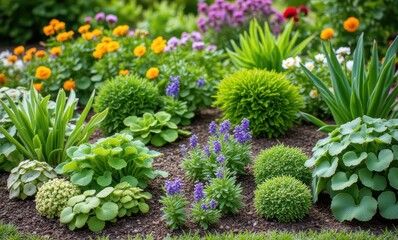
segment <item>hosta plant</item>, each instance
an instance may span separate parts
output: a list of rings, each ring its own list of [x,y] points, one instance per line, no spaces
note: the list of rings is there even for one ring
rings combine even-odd
[[[95,144],[83,144],[78,147],[70,147],[67,152],[69,159],[57,167],[57,173],[64,174],[70,176],[70,181],[84,189],[101,189],[110,186],[114,186],[121,182],[127,182],[134,187],[146,188],[149,180],[154,178],[159,175],[167,176],[167,173],[159,170],[154,170],[152,166],[153,158],[162,155],[158,152],[150,150],[140,141],[133,141],[133,136],[126,134],[117,134],[107,138],[99,139]]]
[[[65,179],[61,179],[55,178],[44,183],[39,189],[37,193],[35,198],[36,208],[41,215],[50,218],[58,217],[63,209],[67,206],[67,203],[70,198],[76,195],[80,194],[80,189],[75,185]]]
[[[67,205],[62,211],[60,215],[60,222],[63,224],[67,224],[70,230],[73,230],[84,227],[86,224],[91,231],[96,232],[102,231],[107,221],[114,222],[119,218],[140,212],[145,213],[149,212],[149,207],[145,201],[152,198],[152,195],[146,192],[142,192],[141,188],[132,187],[127,183],[122,183],[112,187],[108,187],[95,194],[95,190],[86,190],[83,194],[74,196],[68,200]]]
[[[313,150],[313,157],[306,162],[306,166],[313,167],[313,200],[317,201],[319,193],[326,191],[332,199],[331,207],[333,215],[340,221],[350,220],[370,221],[379,209],[380,215],[387,219],[398,219],[396,193],[398,189],[398,119],[386,120],[364,116],[340,126],[331,132],[328,137],[318,141]]]
[[[189,135],[190,132],[179,129],[175,122],[172,121],[170,114],[163,111],[161,111],[154,114],[149,113],[145,113],[142,117],[133,116],[129,117],[124,120],[124,124],[129,127],[125,132],[132,134],[134,138],[141,141],[145,144],[151,143],[153,146],[160,147],[167,143],[170,143],[176,141],[179,135]]]
[[[39,187],[49,180],[55,178],[56,174],[54,170],[48,163],[35,160],[26,160],[21,162],[20,162],[18,166],[12,169],[10,174],[7,180],[7,187],[9,191],[9,198],[17,198],[24,199],[35,195]]]

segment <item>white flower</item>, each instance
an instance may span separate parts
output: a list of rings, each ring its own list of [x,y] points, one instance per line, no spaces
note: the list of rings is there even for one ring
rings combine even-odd
[[[333,94],[334,94],[334,90],[333,87],[329,87],[329,91]]]
[[[309,96],[312,98],[317,98],[318,96],[318,91],[314,89],[310,91]]]
[[[299,56],[297,56],[294,58],[295,64],[296,67],[300,67],[301,59]]]
[[[327,66],[328,64],[326,57],[325,59],[324,57],[323,61],[322,61],[324,66]]]
[[[353,67],[353,62],[354,61],[350,60],[346,62],[346,68],[348,71],[352,71]]]
[[[7,57],[6,59],[2,59],[2,65],[5,67],[11,66],[13,64],[11,63],[7,60]]]
[[[336,54],[343,55],[350,55],[351,53],[351,49],[348,47],[341,47],[337,49]]]
[[[305,66],[309,71],[312,71],[314,68],[314,62],[307,62],[306,61]]]
[[[10,56],[12,55],[10,51],[9,50],[5,50],[5,51],[0,52],[0,58],[1,60],[6,59]]]
[[[340,65],[341,64],[342,64],[344,60],[344,57],[341,55],[336,55],[337,59]]]
[[[315,55],[315,58],[316,62],[323,62],[325,58],[325,55],[323,54],[319,54]]]
[[[15,63],[14,67],[17,69],[22,70],[24,69],[24,62],[21,60],[17,60]]]
[[[295,65],[295,61],[294,59],[290,57],[291,58],[288,58],[282,61],[282,67],[285,69],[290,69]]]

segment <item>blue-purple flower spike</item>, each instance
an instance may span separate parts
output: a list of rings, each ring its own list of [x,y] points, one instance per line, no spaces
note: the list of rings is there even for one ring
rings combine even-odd
[[[219,154],[219,153],[221,150],[221,145],[220,141],[216,140],[213,142],[213,146],[214,152],[215,154]]]
[[[226,120],[220,124],[220,128],[219,130],[220,134],[222,134],[229,133],[231,125],[231,124],[229,120]]]
[[[185,157],[187,152],[187,148],[185,144],[182,144],[180,147],[181,152],[183,157]]]
[[[176,99],[177,97],[178,99],[179,89],[179,81],[180,77],[178,76],[170,76],[170,81],[171,81],[166,90],[166,94],[167,96],[171,96]]]
[[[210,157],[211,156],[210,147],[206,145],[206,146],[203,147],[204,152],[205,152],[207,157]]]
[[[172,196],[176,194],[180,194],[181,192],[182,184],[179,178],[177,178],[173,181],[166,181],[165,184],[165,188],[167,192],[168,195]]]
[[[223,169],[224,168],[220,167],[217,169],[216,176],[218,178],[223,178],[224,177],[223,173]]]
[[[191,149],[196,148],[198,141],[197,137],[194,133],[190,139],[190,147],[193,148]]]
[[[224,163],[226,158],[224,156],[220,155],[216,158],[218,160],[216,161],[220,163],[220,164]]]
[[[211,199],[210,203],[209,204],[209,205],[211,209],[215,209],[218,203],[215,199]]]
[[[209,126],[209,134],[212,135],[216,135],[217,133],[217,124],[214,122],[216,121],[212,121]]]
[[[202,204],[201,207],[203,210],[207,210],[208,208],[209,207],[205,204]]]
[[[197,82],[197,87],[203,87],[205,83],[205,81],[204,77],[200,77]]]
[[[203,192],[204,187],[203,183],[199,182],[200,183],[195,184],[194,191],[194,200],[196,201],[200,201],[204,196],[204,190]]]

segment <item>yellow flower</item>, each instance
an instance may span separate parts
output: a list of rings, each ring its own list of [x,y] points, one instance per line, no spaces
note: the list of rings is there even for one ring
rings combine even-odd
[[[63,22],[58,22],[56,25],[55,23],[54,30],[58,31],[66,29],[65,28],[65,23]]]
[[[155,39],[154,39],[151,44],[151,49],[156,53],[161,53],[164,49],[166,46],[166,41],[163,37],[159,37]]]
[[[71,91],[71,89],[76,89],[76,85],[74,80],[71,77],[70,79],[64,82],[63,87],[66,91]]]
[[[32,55],[30,54],[26,54],[23,58],[24,61],[26,62],[31,61],[32,57]]]
[[[41,91],[43,88],[43,84],[41,83],[34,83],[33,85],[36,90],[37,91]]]
[[[97,51],[97,50],[93,52],[93,56],[97,59],[99,59],[103,57],[103,52],[99,51]]]
[[[30,55],[36,52],[38,50],[34,47],[29,49],[28,49],[25,54],[28,55]]]
[[[15,63],[17,60],[17,56],[13,55],[12,55],[7,58],[8,62],[13,63]]]
[[[23,54],[25,50],[24,46],[19,46],[15,48],[13,52],[14,52],[14,54],[18,56],[18,55],[22,55]]]
[[[103,43],[98,43],[95,48],[95,50],[100,52],[105,53],[107,52],[107,43],[105,42],[101,42]]]
[[[102,42],[105,43],[103,42],[108,43],[113,41],[112,38],[104,36],[101,40],[101,42]]]
[[[36,70],[35,76],[39,79],[44,80],[48,79],[51,75],[51,70],[48,68],[44,66],[39,66]]]
[[[146,75],[146,77],[150,79],[154,79],[154,78],[158,77],[159,73],[159,69],[155,67],[151,67],[151,68],[147,70]]]
[[[354,32],[359,28],[359,24],[360,24],[358,19],[354,17],[349,17],[349,18],[345,20],[343,25],[345,30],[349,32]]]
[[[86,24],[84,25],[79,27],[78,32],[82,34],[88,32],[91,26],[89,25],[91,24]]]
[[[109,42],[107,45],[107,52],[113,52],[119,49],[119,42],[115,41],[111,41],[113,42]]]
[[[57,41],[62,42],[66,41],[70,37],[68,32],[63,32],[59,33],[56,37]]]
[[[46,52],[44,50],[40,50],[36,52],[35,55],[36,58],[42,58],[46,56]]]
[[[129,74],[129,70],[120,70],[119,73],[121,75],[128,75]]]
[[[83,34],[82,35],[83,39],[88,40],[86,41],[93,40],[91,39],[95,36],[90,32],[87,32]]]
[[[69,38],[73,36],[74,34],[75,33],[71,30],[67,32],[66,31],[68,38]]]
[[[98,37],[102,35],[102,31],[98,29],[94,29],[92,32],[92,34],[96,37]]]
[[[121,36],[126,35],[129,29],[129,26],[127,25],[120,25],[113,29],[112,34],[117,37]]]
[[[320,36],[322,40],[326,40],[332,38],[334,34],[334,30],[331,28],[326,28],[323,30],[322,31]]]
[[[141,45],[142,46],[137,46],[134,50],[134,54],[136,57],[140,57],[144,55],[146,52],[146,47]]]
[[[49,24],[50,25],[53,27],[55,27],[55,25],[57,25],[60,21],[57,19],[52,19]]]
[[[62,52],[62,48],[60,47],[54,47],[50,49],[50,53],[53,55],[56,55],[57,56],[61,54]]]
[[[6,83],[7,82],[7,78],[5,74],[1,73],[0,74],[0,84],[2,84],[2,85]]]
[[[50,36],[55,34],[55,32],[53,26],[49,25],[48,26],[44,26],[43,29],[43,31],[46,36]]]

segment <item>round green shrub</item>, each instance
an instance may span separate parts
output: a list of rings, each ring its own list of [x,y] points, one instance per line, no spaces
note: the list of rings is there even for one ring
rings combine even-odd
[[[296,115],[303,104],[303,100],[299,94],[299,88],[291,84],[284,75],[276,72],[256,69],[246,70],[246,69],[237,72],[221,81],[216,96],[216,100],[214,104],[222,110],[225,119],[229,119],[233,125],[238,125],[244,117],[250,120],[250,128],[253,135],[258,136],[265,135],[270,138],[283,134],[292,126]]]
[[[311,180],[311,169],[304,165],[308,159],[306,155],[301,152],[303,151],[299,148],[287,147],[281,144],[275,146],[268,149],[262,150],[260,154],[256,157],[254,167],[254,174],[256,183],[260,184],[266,180],[271,178],[278,177],[284,175],[293,177],[301,181],[306,184],[310,184]]]
[[[255,191],[254,205],[258,214],[267,219],[285,223],[295,222],[304,218],[309,212],[311,205],[311,192],[307,186],[295,178],[288,176],[281,176],[264,181]]]
[[[124,119],[133,115],[140,116],[146,112],[154,112],[160,104],[161,99],[156,86],[147,80],[138,77],[134,75],[129,75],[125,76],[118,76],[113,79],[106,81],[104,85],[100,89],[94,104],[94,110],[99,113],[109,107],[109,111],[107,117],[101,124],[101,128],[106,134],[110,135],[116,132],[122,131],[125,127],[123,123]]]
[[[80,194],[80,189],[75,185],[66,180],[62,179],[55,178],[43,184],[39,189],[36,195],[35,201],[36,203],[36,208],[41,215],[50,218],[54,218],[55,216],[59,216],[61,212],[67,205],[68,200],[73,196]]]

